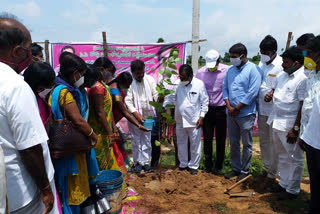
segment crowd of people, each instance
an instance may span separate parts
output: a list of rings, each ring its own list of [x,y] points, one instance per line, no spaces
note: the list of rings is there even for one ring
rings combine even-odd
[[[180,171],[187,171],[192,175],[197,174],[202,153],[202,136],[205,161],[204,173],[223,175],[227,179],[235,178],[239,181],[247,177],[249,173],[252,155],[252,131],[257,116],[265,180],[271,184],[270,191],[276,193],[279,200],[292,200],[298,197],[304,168],[304,150],[306,154],[310,179],[311,197],[309,213],[319,213],[320,187],[318,182],[320,178],[320,135],[318,130],[320,111],[320,37],[312,34],[304,34],[296,41],[297,45],[289,48],[279,55],[277,41],[269,34],[260,43],[261,62],[257,65],[248,60],[247,48],[241,43],[234,44],[229,50],[231,66],[223,64],[222,59],[216,50],[209,50],[206,55],[206,65],[195,73],[189,65],[184,64],[179,67],[179,79],[175,81],[172,91],[164,100],[158,100],[157,81],[145,73],[145,65],[142,60],[131,61],[131,73],[127,72],[116,74],[116,68],[107,57],[98,58],[93,64],[87,64],[67,46],[62,52],[59,58],[60,68],[55,70],[43,60],[42,47],[32,42],[31,35],[27,28],[13,17],[7,14],[0,17],[0,159],[0,213],[10,212],[16,214],[52,213],[62,214],[81,213],[81,205],[91,194],[90,189],[100,171],[112,169],[123,173],[122,198],[126,197],[128,172],[150,172],[158,165],[161,150],[155,142],[159,137],[170,138],[175,135],[176,163]],[[132,148],[133,162],[128,156],[124,147],[125,137],[116,124],[124,117],[127,118]],[[174,116],[176,125],[166,125],[165,120],[149,102],[160,101],[169,114]],[[232,171],[222,174],[227,133],[230,139],[230,156],[232,164]],[[74,130],[73,139],[64,139],[57,131],[61,123],[71,123]],[[151,116],[156,122],[151,130],[144,127],[144,121]],[[216,157],[213,161],[213,143],[214,135],[216,140]],[[279,184],[274,180],[279,176]],[[80,146],[84,139],[85,145]],[[68,141],[69,145],[61,144]]]

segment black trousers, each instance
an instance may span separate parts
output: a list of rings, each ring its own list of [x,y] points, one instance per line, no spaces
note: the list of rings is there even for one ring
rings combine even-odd
[[[221,170],[223,166],[223,162],[225,157],[225,151],[226,131],[227,127],[226,112],[226,106],[218,107],[210,107],[209,105],[209,110],[204,119],[203,126],[204,145],[205,165],[206,169],[212,170],[213,166],[212,156],[213,150],[213,140],[214,128],[216,135],[216,154],[215,169]]]
[[[158,136],[151,136],[152,153],[151,156],[151,167],[157,167],[159,163],[160,155],[160,146],[156,146],[155,143],[155,141],[159,139]]]
[[[307,164],[309,173],[310,181],[311,197],[311,201],[309,210],[309,214],[319,214],[320,212],[320,150],[314,148],[306,144],[306,150]],[[314,139],[316,140],[320,140],[320,139]]]

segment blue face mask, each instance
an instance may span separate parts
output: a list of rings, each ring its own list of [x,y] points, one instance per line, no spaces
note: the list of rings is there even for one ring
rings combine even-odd
[[[302,52],[304,58],[306,56],[307,52],[308,51],[304,50]]]

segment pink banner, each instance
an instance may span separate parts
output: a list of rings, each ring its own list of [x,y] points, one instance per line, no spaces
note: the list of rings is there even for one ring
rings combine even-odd
[[[179,56],[183,61],[177,67],[179,68],[181,64],[185,63],[185,59],[186,51],[185,52],[186,43],[144,44],[114,44],[108,43],[107,47],[108,57],[113,63],[117,69],[117,73],[120,73],[124,71],[130,71],[130,62],[139,59],[145,62],[145,70],[148,74],[152,76],[157,80],[159,80],[158,69],[162,68],[162,61],[163,57],[167,57],[170,53],[173,48],[177,48],[179,51]],[[86,43],[81,44],[79,43],[51,43],[51,62],[54,69],[59,68],[59,58],[60,54],[64,51],[74,52],[75,54],[79,56],[87,63],[92,64],[98,58],[104,56],[102,44]]]

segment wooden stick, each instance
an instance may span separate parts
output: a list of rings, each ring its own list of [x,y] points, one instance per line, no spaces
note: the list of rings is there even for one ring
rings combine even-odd
[[[103,45],[104,55],[106,58],[108,54],[107,51],[107,45],[106,32],[102,32],[103,41]]]
[[[286,51],[290,46],[290,44],[293,38],[292,37],[292,32],[289,32],[288,35],[288,37],[286,45]]]
[[[49,40],[45,40],[45,51],[46,61],[49,65],[50,64],[49,57]]]
[[[228,188],[226,189],[224,193],[228,193],[228,192],[236,187],[240,184],[252,177],[251,173],[250,175],[249,175],[241,180],[234,184]]]

